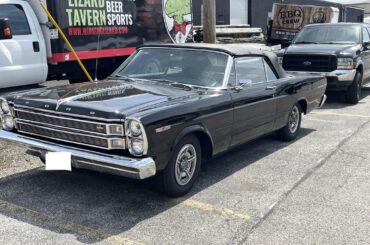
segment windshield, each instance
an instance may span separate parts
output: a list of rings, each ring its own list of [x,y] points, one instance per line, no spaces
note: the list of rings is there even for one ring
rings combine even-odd
[[[337,26],[339,25],[327,26],[329,25],[324,26],[312,26],[304,28],[297,36],[294,42],[295,44],[300,43],[334,44],[356,44],[360,43],[360,28],[355,26]]]
[[[113,75],[131,78],[147,79],[154,80],[172,82],[205,87],[221,87],[223,84],[225,73],[228,61],[228,55],[223,54],[210,51],[203,51],[183,49],[173,48],[146,48],[138,51],[129,61],[124,63]]]

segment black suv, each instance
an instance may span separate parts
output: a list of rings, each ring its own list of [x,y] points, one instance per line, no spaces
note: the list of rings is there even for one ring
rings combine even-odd
[[[281,50],[278,54],[280,62],[285,70],[289,73],[295,74],[303,72],[312,74],[312,73],[326,76],[328,80],[328,90],[335,91],[346,91],[347,103],[357,104],[361,97],[361,87],[370,80],[370,25],[359,23],[337,23],[335,24],[315,24],[305,26],[296,37],[292,44],[288,48]]]

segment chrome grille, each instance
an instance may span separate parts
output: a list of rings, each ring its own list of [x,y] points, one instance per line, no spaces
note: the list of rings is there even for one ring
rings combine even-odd
[[[64,127],[76,129],[98,133],[102,133],[107,132],[107,125],[101,124],[97,124],[89,122],[74,120],[47,115],[43,115],[36,113],[28,112],[20,110],[16,110],[17,118],[34,122],[38,122],[46,124],[54,125]],[[100,130],[96,129],[99,127]]]
[[[53,140],[66,142],[76,144],[89,146],[97,148],[110,150],[111,149],[118,149],[111,146],[111,142],[118,139],[123,140],[123,134],[118,136],[110,133],[110,127],[117,124],[103,123],[78,119],[65,116],[60,116],[45,112],[41,112],[33,110],[18,108],[15,106],[14,110],[16,125],[16,127],[19,132]]]
[[[78,134],[71,132],[61,131],[40,126],[32,125],[23,123],[19,123],[18,130],[25,133],[29,133],[33,135],[40,136],[53,139],[57,139],[62,141],[93,146],[107,149],[109,148],[109,144],[107,139],[88,136],[86,135]]]
[[[331,72],[337,70],[337,59],[335,55],[318,55],[298,54],[288,54],[284,56],[283,63],[283,68],[288,71],[300,71],[321,72]]]
[[[81,130],[90,132],[95,133],[103,134],[107,134],[111,135],[110,132],[110,126],[113,126],[114,124],[101,123],[67,117],[63,117],[56,115],[54,115],[32,111],[22,109],[14,108],[15,116],[19,119],[35,122],[63,127]],[[122,134],[111,134],[116,135],[123,136],[123,131]]]

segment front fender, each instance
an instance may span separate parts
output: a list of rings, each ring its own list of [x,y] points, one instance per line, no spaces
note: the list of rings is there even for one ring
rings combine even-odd
[[[361,57],[359,57],[356,62],[356,71],[360,66],[364,67],[364,63]]]
[[[213,140],[210,133],[203,125],[198,125],[198,124],[196,125],[192,125],[183,129],[177,136],[172,146],[171,152],[172,150],[173,152],[174,147],[187,135],[194,133],[202,133],[207,135],[212,145],[212,149],[214,145],[213,142]]]

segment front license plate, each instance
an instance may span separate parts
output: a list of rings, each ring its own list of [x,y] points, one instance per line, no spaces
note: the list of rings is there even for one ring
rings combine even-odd
[[[46,165],[45,166],[45,170],[56,171],[72,171],[71,158],[71,153],[67,152],[47,152],[45,156],[45,161]]]

